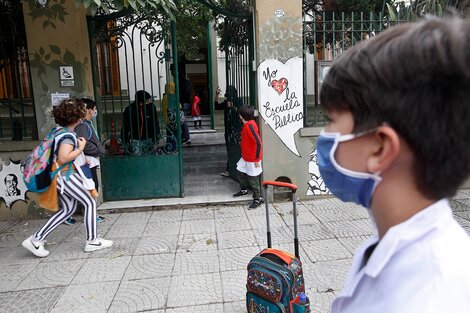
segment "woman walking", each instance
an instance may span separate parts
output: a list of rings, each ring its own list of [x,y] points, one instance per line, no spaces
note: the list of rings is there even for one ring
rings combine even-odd
[[[60,136],[55,137],[54,161],[53,170],[57,169],[63,164],[67,164],[53,180],[48,190],[40,195],[40,202],[46,202],[51,206],[59,209],[36,233],[23,241],[22,245],[38,257],[46,257],[50,254],[44,247],[44,240],[48,235],[75,212],[78,202],[82,203],[84,207],[84,223],[86,228],[87,238],[84,249],[86,253],[110,247],[114,244],[112,241],[101,238],[96,235],[96,202],[88,190],[84,187],[82,179],[80,175],[72,164],[75,159],[83,152],[87,141],[82,137],[77,138],[74,132],[75,127],[81,123],[86,114],[86,110],[83,101],[73,98],[63,101],[53,109],[52,114],[56,123],[58,126],[56,132],[65,127],[65,132],[61,132]]]

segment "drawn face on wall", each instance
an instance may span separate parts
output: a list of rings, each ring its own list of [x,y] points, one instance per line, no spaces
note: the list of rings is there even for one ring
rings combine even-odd
[[[5,181],[5,188],[6,186],[5,195],[8,196],[15,196],[19,195],[19,191],[20,192],[17,188],[18,182],[16,175],[12,174],[8,174],[5,178],[4,183]]]

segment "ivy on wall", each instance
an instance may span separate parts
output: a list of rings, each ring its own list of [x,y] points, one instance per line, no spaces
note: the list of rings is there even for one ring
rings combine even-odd
[[[57,20],[65,24],[65,16],[69,15],[64,6],[66,0],[50,0],[45,3],[44,6],[38,4],[37,0],[29,0],[29,14],[33,20],[33,21],[39,18],[46,18],[43,22],[43,29],[50,27],[54,29],[58,29],[56,24]]]
[[[59,46],[53,45],[49,45],[49,49],[47,52],[42,46],[34,53],[32,58],[30,61],[31,66],[38,70],[37,75],[42,84],[42,89],[45,93],[49,91],[48,86],[46,82],[47,77],[46,70],[46,66],[50,66],[58,71],[59,67],[67,65],[69,66],[73,66],[76,72],[75,76],[75,80],[81,82],[81,68],[87,69],[88,61],[88,57],[85,57],[84,61],[82,62],[77,61],[75,55],[69,50],[67,48],[63,54]],[[72,90],[76,88],[81,88],[75,91],[79,91],[83,88],[77,85],[74,87],[70,87]]]
[[[63,50],[59,47],[55,45],[50,45],[45,48],[41,46],[34,52],[30,58],[30,62],[31,68],[37,69],[37,78],[41,85],[42,95],[38,94],[40,106],[43,112],[50,112],[51,106],[50,97],[50,93],[56,91],[49,88],[52,86],[56,86],[59,81],[59,66],[72,66],[74,70],[75,87],[68,87],[72,93],[78,94],[82,93],[85,87],[83,84],[84,80],[83,76],[88,68],[89,58],[85,57],[83,61],[79,61],[73,53],[68,49]],[[50,115],[46,113],[46,122],[41,127],[41,131],[46,132],[55,125]],[[57,72],[57,76],[50,76],[51,71]]]

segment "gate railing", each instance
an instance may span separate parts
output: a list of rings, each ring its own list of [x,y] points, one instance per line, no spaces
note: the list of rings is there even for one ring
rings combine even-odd
[[[165,86],[169,81],[170,40],[165,40],[165,33],[160,20],[147,16],[140,16],[131,12],[122,12],[126,15],[120,16],[116,13],[111,17],[89,17],[89,23],[92,34],[91,39],[93,58],[96,65],[94,74],[101,121],[101,128],[105,140],[115,139],[120,143],[121,149],[120,153],[133,154],[133,150],[137,148],[146,154],[164,154],[176,152],[176,131],[169,140],[165,132],[168,120],[162,106]],[[143,110],[134,102],[136,93],[141,90],[150,95],[149,100],[153,105],[144,105]],[[140,145],[145,141],[149,145],[144,147],[133,147],[138,140]],[[172,142],[171,147],[167,146],[168,141]],[[140,114],[147,117],[136,116]],[[146,95],[144,101],[148,99]]]
[[[325,125],[327,121],[325,115],[320,106],[319,99],[319,92],[323,78],[332,62],[343,52],[362,40],[366,40],[376,35],[386,29],[394,25],[408,21],[400,18],[396,21],[391,21],[381,13],[377,14],[373,13],[347,13],[323,12],[316,15],[305,14],[303,22],[304,79],[304,107],[305,113],[304,126],[309,127],[320,127]]]

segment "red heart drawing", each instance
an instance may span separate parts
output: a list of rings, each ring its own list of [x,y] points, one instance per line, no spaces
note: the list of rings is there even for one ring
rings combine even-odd
[[[275,90],[280,96],[287,87],[288,85],[288,81],[286,78],[282,78],[278,80],[273,80],[271,84],[274,90]]]

